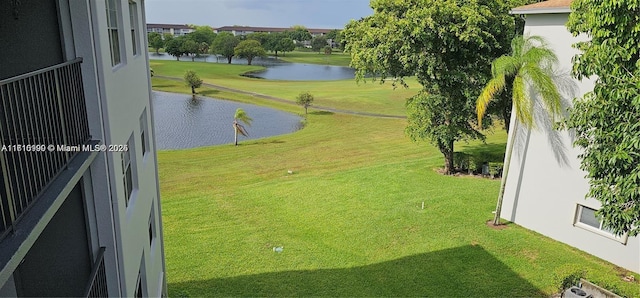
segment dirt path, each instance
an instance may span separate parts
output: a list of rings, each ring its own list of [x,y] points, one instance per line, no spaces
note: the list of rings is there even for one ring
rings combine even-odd
[[[271,96],[248,91],[221,86],[207,83],[203,83],[203,86],[219,90],[249,95],[259,98],[269,100],[275,101],[288,104],[295,105],[293,101]],[[313,105],[312,107],[317,110],[332,112],[337,113],[349,114],[374,117],[385,118],[406,119],[406,116],[402,116],[381,114],[338,109],[327,107]],[[172,80],[175,81],[185,81],[181,78],[158,75],[153,76],[157,78]]]

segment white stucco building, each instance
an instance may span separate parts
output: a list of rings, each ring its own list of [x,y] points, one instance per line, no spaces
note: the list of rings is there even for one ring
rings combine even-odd
[[[164,34],[169,34],[173,36],[182,36],[191,33],[195,31],[195,29],[187,25],[177,24],[146,24],[146,29],[148,33],[153,32]]]
[[[537,129],[530,130],[520,126],[516,132],[513,128],[516,121],[512,118],[509,138],[508,142],[514,142],[514,150],[510,166],[502,211],[503,218],[594,255],[617,265],[635,272],[640,272],[640,237],[616,237],[603,229],[593,213],[601,207],[600,202],[594,199],[584,199],[589,187],[585,172],[580,170],[579,149],[574,147],[571,132],[554,130],[539,108],[536,117],[541,120],[536,123]],[[523,15],[526,19],[525,34],[543,36],[555,51],[560,61],[559,69],[568,73],[572,67],[572,57],[579,52],[571,46],[581,38],[573,37],[565,26],[570,12],[570,0],[551,0],[512,9],[513,14]],[[579,97],[593,89],[593,80],[573,81],[573,95]],[[561,87],[567,87],[572,84],[561,84]],[[565,98],[569,104],[572,98]]]
[[[167,295],[156,156],[150,100],[151,94],[146,37],[144,0],[22,0],[4,1],[0,7],[0,186],[0,297],[66,296],[105,297],[158,297]]]

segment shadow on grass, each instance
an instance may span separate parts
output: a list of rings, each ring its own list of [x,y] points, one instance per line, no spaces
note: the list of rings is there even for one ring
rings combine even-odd
[[[504,157],[506,148],[506,143],[490,143],[488,144],[481,144],[470,147],[467,147],[460,151],[471,156],[475,160],[479,162],[497,162],[501,163],[504,161]]]
[[[313,112],[309,112],[309,114],[316,115],[333,115],[334,113],[335,112],[325,111],[311,111]]]
[[[281,144],[286,142],[278,139],[275,140],[265,141],[261,141],[249,142],[242,144],[238,144],[240,145],[244,145],[248,146],[257,145],[274,144]]]
[[[194,297],[199,296],[354,296],[420,296],[493,297],[497,296],[512,297],[546,296],[542,292],[491,255],[480,246],[469,245],[406,257],[395,260],[354,268],[309,270],[276,272],[207,280],[197,280],[186,282],[169,284],[170,296]],[[297,251],[286,251],[281,254],[265,251],[271,258],[297,258]]]

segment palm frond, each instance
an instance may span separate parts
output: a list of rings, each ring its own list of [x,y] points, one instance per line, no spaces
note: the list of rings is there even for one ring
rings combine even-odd
[[[551,49],[547,48],[533,47],[526,52],[522,57],[523,65],[530,64],[535,64],[538,68],[551,69],[558,63],[558,59],[555,53]]]
[[[235,113],[234,118],[236,121],[240,121],[244,123],[249,126],[251,126],[251,122],[254,120],[252,118],[248,116],[244,110],[238,107]]]
[[[492,76],[495,78],[500,75],[507,77],[514,76],[517,72],[520,66],[520,62],[517,58],[510,56],[502,56],[493,61],[492,66]]]
[[[525,80],[522,76],[518,75],[514,78],[513,85],[513,94],[512,99],[516,115],[517,120],[529,127],[534,127],[533,118],[532,106],[532,102],[527,93]]]
[[[528,79],[529,83],[542,100],[545,110],[550,115],[551,120],[555,122],[555,117],[561,114],[561,102],[562,98],[554,81],[553,74],[547,69],[542,69],[533,65],[526,65],[522,70],[524,76]]]
[[[481,127],[482,123],[482,119],[486,112],[488,106],[490,102],[495,96],[498,92],[504,89],[505,85],[505,78],[504,74],[495,77],[489,81],[478,98],[476,102],[476,108],[478,123]]]

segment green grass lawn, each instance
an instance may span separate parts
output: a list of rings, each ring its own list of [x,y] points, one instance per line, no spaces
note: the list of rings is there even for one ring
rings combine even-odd
[[[630,296],[638,295],[638,284],[622,282],[616,266],[511,223],[502,231],[487,227],[485,222],[491,218],[499,186],[499,180],[439,175],[434,169],[442,166],[443,160],[438,150],[427,144],[414,144],[404,134],[405,120],[374,118],[314,111],[308,116],[307,127],[295,133],[253,141],[242,141],[240,146],[225,145],[185,150],[162,151],[158,153],[169,296],[455,296],[478,297],[549,296],[555,292],[561,278],[578,270],[587,270],[587,279]],[[459,144],[458,150],[469,152],[504,150],[506,135],[502,130],[487,137],[487,143]],[[237,100],[296,111],[300,109],[294,106],[204,88],[199,92],[212,96]],[[230,69],[202,69],[201,76],[211,82],[239,80]],[[154,89],[190,93],[189,89],[179,83],[154,78]],[[181,73],[177,66],[155,68],[157,74]],[[286,97],[286,89],[279,94],[275,87],[271,95]],[[274,252],[273,247],[283,247],[283,253]],[[396,110],[402,110],[402,102],[396,101]],[[347,82],[340,82],[347,93]],[[179,65],[202,67],[186,63]]]
[[[317,64],[327,65],[344,66],[348,66],[351,60],[350,55],[341,51],[335,48],[333,53],[329,55],[324,54],[324,52],[320,53],[313,51],[304,51],[296,50],[292,52],[287,52],[283,55],[279,55],[279,59],[290,62],[304,63]]]
[[[360,111],[394,115],[405,115],[405,99],[419,92],[419,85],[415,79],[408,79],[410,88],[406,89],[401,87],[394,89],[390,83],[381,84],[373,81],[357,83],[353,80],[323,81],[274,81],[244,77],[239,75],[246,72],[262,70],[262,66],[254,66],[180,61],[166,61],[152,60],[150,63],[156,74],[177,77],[183,77],[185,70],[190,69],[196,71],[205,82],[232,88],[240,89],[283,98],[295,102],[296,95],[307,90],[315,96],[314,105],[331,107],[339,109]]]

